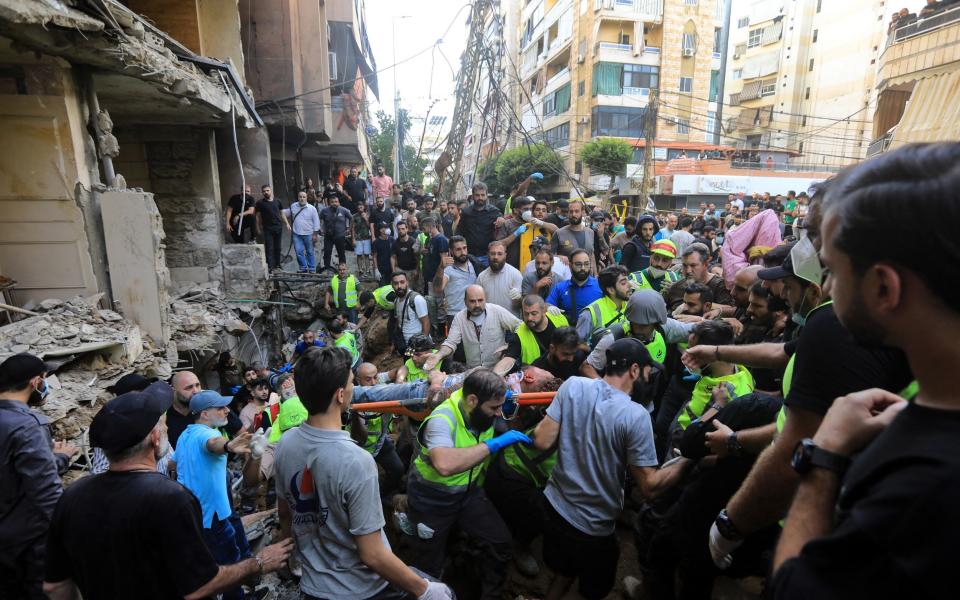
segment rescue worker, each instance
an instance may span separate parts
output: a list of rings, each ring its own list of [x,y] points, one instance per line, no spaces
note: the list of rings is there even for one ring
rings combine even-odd
[[[509,340],[504,356],[512,358],[516,361],[515,365],[529,366],[549,351],[552,338],[556,329],[568,326],[568,321],[561,311],[555,307],[548,307],[544,299],[537,294],[529,294],[523,298],[521,305],[523,321],[516,329],[516,336]]]
[[[358,349],[356,336],[353,332],[346,329],[347,317],[346,313],[342,313],[328,323],[327,329],[334,341],[333,345],[347,349],[350,353],[352,358],[351,368],[355,369],[359,365],[361,357]]]
[[[645,268],[630,274],[629,278],[634,289],[652,289],[659,292],[665,287],[681,279],[680,273],[670,270],[679,253],[673,241],[664,239],[653,243],[650,248],[649,266]]]
[[[391,311],[394,309],[396,295],[391,284],[389,284],[378,288],[373,291],[373,296],[377,306],[384,310]]]
[[[602,270],[598,277],[599,285],[604,294],[601,298],[591,303],[579,315],[576,327],[581,340],[592,348],[605,334],[618,329],[627,330],[627,324],[624,312],[626,304],[633,291],[629,282],[627,269],[620,265],[613,265]]]
[[[358,300],[357,281],[355,277],[348,272],[348,265],[342,261],[338,266],[338,273],[331,280],[325,298],[325,311],[330,311],[331,299],[337,312],[346,312],[349,323],[357,323],[358,316],[357,311]]]
[[[522,442],[530,445],[531,439],[522,432],[511,430],[496,437],[493,427],[496,417],[501,416],[507,387],[503,378],[488,368],[479,368],[465,379],[463,386],[431,412],[418,432],[420,449],[409,472],[407,487],[409,519],[417,528],[411,545],[415,556],[411,564],[432,576],[441,578],[447,540],[454,526],[483,543],[481,599],[499,599],[502,592],[508,563],[512,557],[512,539],[509,530],[483,490],[486,469],[493,455],[511,445]]]
[[[395,383],[402,383],[423,380],[428,378],[428,373],[423,367],[427,359],[431,354],[436,352],[436,346],[431,336],[424,334],[416,334],[410,338],[405,354],[408,357],[402,366],[397,369]],[[443,371],[443,360],[434,368]]]

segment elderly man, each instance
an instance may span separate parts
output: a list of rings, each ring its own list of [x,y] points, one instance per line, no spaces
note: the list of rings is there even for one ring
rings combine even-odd
[[[458,345],[463,344],[467,368],[482,366],[491,368],[502,376],[512,368],[514,360],[508,357],[500,358],[507,344],[506,335],[515,331],[523,323],[508,310],[495,304],[487,304],[484,289],[478,285],[474,284],[467,287],[464,293],[465,308],[456,315],[451,323],[447,339],[442,344],[438,352],[430,356],[424,364],[424,370],[433,369],[440,361],[454,353]]]
[[[229,565],[250,557],[250,551],[240,517],[232,509],[227,481],[227,453],[249,454],[252,435],[246,431],[229,440],[218,429],[227,425],[230,399],[210,390],[194,393],[189,402],[190,411],[195,417],[195,422],[187,427],[180,437],[171,461],[171,471],[176,473],[177,481],[194,493],[201,505],[203,530],[201,534],[218,565]],[[243,598],[243,589],[238,586],[223,593],[224,598]]]
[[[281,568],[294,547],[290,540],[265,547],[257,556],[220,567],[203,541],[201,504],[185,487],[154,471],[156,463],[169,450],[164,416],[173,402],[173,390],[164,382],[156,382],[144,390],[125,393],[107,403],[93,419],[90,429],[90,442],[103,450],[110,462],[109,472],[79,480],[65,492],[53,515],[47,549],[47,565],[44,590],[52,600],[83,598],[207,598],[237,587],[241,582]]]

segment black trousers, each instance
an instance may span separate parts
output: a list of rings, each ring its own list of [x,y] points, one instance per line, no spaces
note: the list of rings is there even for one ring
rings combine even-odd
[[[19,551],[3,548],[3,556],[0,556],[0,598],[8,598],[45,600],[47,596],[42,590],[42,584],[44,577],[44,561],[46,540],[44,536]]]
[[[246,241],[244,238],[248,240],[255,240],[255,234],[253,224],[245,221],[242,226],[239,234],[237,234],[236,227],[235,225],[231,227],[230,234],[233,243],[243,243]]]
[[[375,461],[384,471],[384,479],[380,488],[380,492],[382,500],[391,500],[394,494],[398,492],[403,475],[405,471],[404,466],[400,459],[395,445],[390,437],[386,436],[382,447],[375,457]]]
[[[512,557],[512,538],[505,523],[482,489],[476,489],[455,500],[456,512],[440,514],[416,511],[412,505],[408,508],[408,516],[413,523],[422,524],[433,530],[433,536],[429,539],[422,539],[415,534],[411,539],[411,546],[415,557],[410,564],[428,574],[439,579],[442,573],[448,539],[455,526],[469,535],[471,539],[483,545],[481,600],[499,599],[502,593],[508,565]]]
[[[272,270],[281,266],[281,245],[282,229],[264,229],[263,233],[266,258],[268,269]]]
[[[527,546],[537,537],[543,533],[544,507],[545,498],[542,491],[532,481],[517,474],[503,463],[502,454],[498,454],[488,471],[484,489],[488,497],[506,523],[515,540],[522,546]]]
[[[334,245],[336,248],[339,263],[344,263],[346,260],[346,241],[345,237],[335,237],[328,235],[324,235],[324,268],[331,268],[331,258]]]

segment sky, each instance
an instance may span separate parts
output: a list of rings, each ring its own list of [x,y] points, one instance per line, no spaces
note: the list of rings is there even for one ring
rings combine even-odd
[[[418,138],[424,124],[423,119],[431,105],[430,115],[446,115],[445,133],[454,109],[455,75],[465,44],[469,7],[458,0],[366,0],[366,18],[368,34],[377,65],[380,97],[370,105],[371,119],[381,109],[390,114],[394,114],[394,75],[401,95],[401,107],[407,109],[413,117],[413,132]],[[429,48],[441,38],[441,42],[433,52],[429,50],[393,69],[389,67]],[[394,58],[393,24],[396,23],[396,62]],[[428,134],[441,132],[434,128]]]

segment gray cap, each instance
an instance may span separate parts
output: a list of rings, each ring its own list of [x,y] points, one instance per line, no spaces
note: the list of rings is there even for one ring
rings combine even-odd
[[[665,302],[661,294],[651,289],[641,289],[634,292],[629,299],[625,312],[627,320],[631,323],[639,325],[647,325],[654,324],[665,325],[667,321],[667,311]]]

